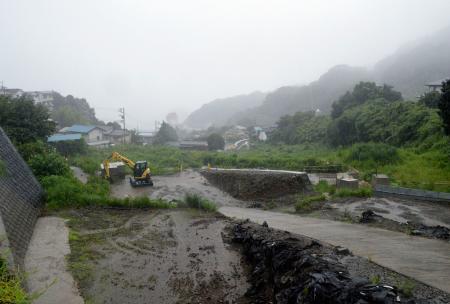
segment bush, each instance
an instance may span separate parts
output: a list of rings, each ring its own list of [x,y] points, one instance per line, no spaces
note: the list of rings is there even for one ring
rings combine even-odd
[[[295,206],[296,212],[308,212],[314,210],[314,203],[317,202],[325,201],[326,199],[325,195],[321,194],[321,195],[302,197],[298,200]]]
[[[210,212],[214,212],[217,211],[217,206],[212,202],[196,194],[186,194],[185,198],[185,202],[187,206],[191,208],[198,209]]]
[[[5,262],[0,256],[0,303],[22,304],[26,304],[31,303],[31,301],[26,292],[22,289],[21,280],[18,276],[11,274],[8,270]]]
[[[356,189],[352,189],[346,188],[338,189],[337,188],[336,193],[332,196],[341,198],[348,197],[371,197],[373,193],[372,189],[367,187],[361,187],[363,188]]]
[[[55,175],[60,176],[68,176],[70,173],[70,169],[66,161],[63,157],[58,154],[54,152],[50,152],[42,154],[38,154],[30,158],[28,163],[34,174],[39,180],[47,176],[51,176]]]
[[[88,147],[84,139],[83,138],[79,140],[69,141],[63,141],[52,143],[52,144],[55,148],[61,155],[68,156],[79,154],[85,154],[87,151]]]
[[[213,133],[209,135],[207,139],[208,147],[209,150],[223,150],[225,146],[225,141],[223,137],[219,134],[217,133]]]
[[[321,182],[320,180],[318,184],[314,186],[314,190],[317,192],[321,193],[325,193],[334,194],[336,189],[335,185],[331,185],[327,182],[323,180]]]

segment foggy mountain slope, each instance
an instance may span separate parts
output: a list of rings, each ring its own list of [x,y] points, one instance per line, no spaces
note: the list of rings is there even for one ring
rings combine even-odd
[[[339,65],[332,68],[317,80],[305,86],[290,86],[282,87],[267,95],[262,105],[239,113],[232,118],[229,122],[247,125],[272,125],[282,116],[288,114],[292,114],[299,111],[306,111],[319,109],[323,112],[329,112],[331,108],[331,104],[341,95],[351,88],[360,81],[372,79],[369,73],[365,68],[353,67],[345,65]]]
[[[373,70],[374,77],[377,81],[393,85],[397,90],[401,91],[405,98],[414,98],[423,93],[425,83],[436,81],[450,76],[450,26],[425,38],[416,41],[402,47],[394,54],[382,60],[376,64]]]
[[[95,111],[84,98],[77,98],[71,95],[63,96],[57,92],[53,92],[50,110],[50,114],[53,119],[58,122],[61,127],[70,126],[77,123],[80,124],[98,124],[99,122],[95,115]]]
[[[266,95],[267,94],[257,91],[250,94],[234,96],[233,97],[217,99],[205,104],[200,108],[189,115],[184,122],[186,126],[194,128],[206,128],[212,125],[218,126],[222,126],[226,124],[230,118],[240,111],[260,105],[263,101]]]

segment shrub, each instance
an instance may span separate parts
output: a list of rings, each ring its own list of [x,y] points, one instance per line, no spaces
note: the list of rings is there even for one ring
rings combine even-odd
[[[32,157],[28,162],[29,165],[35,175],[39,180],[47,176],[55,176],[53,175],[62,176],[68,176],[70,173],[70,169],[67,163],[63,157],[58,154],[54,152],[50,152],[42,154],[38,154]]]
[[[1,257],[0,260],[0,303],[25,304],[32,303],[26,292],[22,289],[21,280],[18,276],[10,273],[7,268],[6,263]]]
[[[204,198],[203,198],[197,194],[186,194],[185,198],[185,202],[187,206],[191,208],[198,209],[210,212],[214,212],[217,210],[217,206],[212,202]]]
[[[334,195],[332,196],[341,198],[348,197],[371,197],[373,193],[372,189],[368,187],[361,187],[363,188],[355,189],[351,189],[347,188],[337,189]]]
[[[314,190],[317,192],[321,193],[325,193],[334,194],[335,192],[335,185],[329,185],[327,181],[321,180],[318,184],[314,186]]]
[[[213,133],[209,135],[207,139],[208,147],[209,150],[223,150],[225,145],[225,141],[223,137],[219,134],[217,133]]]
[[[314,202],[318,202],[325,201],[326,199],[325,195],[321,194],[321,195],[302,197],[298,200],[295,206],[296,212],[308,212],[313,210],[314,208]]]

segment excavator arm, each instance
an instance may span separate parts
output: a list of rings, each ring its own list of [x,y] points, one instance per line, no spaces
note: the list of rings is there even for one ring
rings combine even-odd
[[[131,160],[120,154],[116,152],[113,152],[110,157],[104,160],[103,163],[104,168],[105,172],[105,178],[109,179],[110,177],[110,171],[109,169],[111,160],[112,161],[122,161],[122,162],[133,170],[135,165],[135,163]]]

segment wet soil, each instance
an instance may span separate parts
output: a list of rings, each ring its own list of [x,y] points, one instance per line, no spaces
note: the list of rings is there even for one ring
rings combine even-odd
[[[210,185],[208,181],[197,172],[192,170],[187,170],[180,173],[164,176],[156,176],[152,177],[154,183],[154,187],[147,187],[131,188],[127,177],[122,180],[115,181],[111,188],[111,194],[112,196],[121,198],[129,196],[149,196],[152,198],[160,198],[169,201],[178,200],[182,200],[187,193],[197,194],[210,200],[221,206],[240,206],[244,207],[249,203],[234,198],[228,194]]]
[[[246,276],[246,267],[236,246],[230,244],[222,236],[223,228],[230,222],[220,215],[200,212],[196,210],[169,210],[163,211],[135,210],[80,209],[64,211],[59,215],[68,218],[72,233],[71,244],[72,252],[69,258],[70,267],[76,278],[84,298],[92,303],[248,303],[244,295],[248,287]],[[83,271],[77,275],[77,267],[81,267]]]

